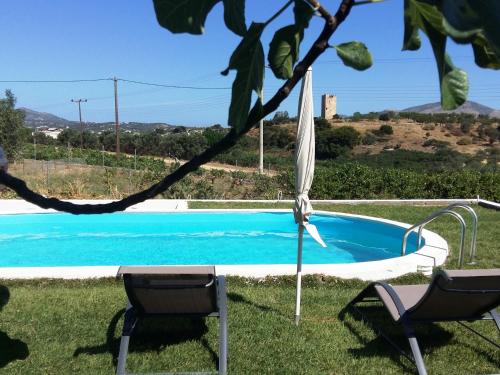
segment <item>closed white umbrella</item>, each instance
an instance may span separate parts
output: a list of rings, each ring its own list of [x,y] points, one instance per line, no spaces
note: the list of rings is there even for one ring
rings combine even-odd
[[[298,113],[297,136],[295,150],[296,195],[294,209],[294,213],[295,221],[298,225],[298,245],[297,268],[296,304],[295,315],[295,323],[298,325],[300,318],[302,259],[303,232],[305,228],[312,237],[324,247],[326,247],[315,226],[309,223],[309,217],[312,212],[312,207],[308,195],[313,180],[315,159],[314,111],[313,105],[312,86],[312,69],[309,68],[302,81]]]

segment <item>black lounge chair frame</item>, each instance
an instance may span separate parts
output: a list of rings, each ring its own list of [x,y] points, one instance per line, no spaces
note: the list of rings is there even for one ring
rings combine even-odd
[[[397,290],[398,286],[393,286],[384,282],[374,282],[370,284],[353,299],[345,308],[351,308],[359,314],[366,323],[380,335],[401,354],[407,358],[415,364],[420,375],[426,375],[427,372],[415,332],[415,323],[427,323],[453,321],[458,323],[500,349],[500,345],[463,322],[465,321],[492,320],[500,333],[500,316],[496,309],[500,304],[500,283],[493,288],[482,289],[472,289],[461,287],[453,287],[453,277],[465,275],[461,278],[466,278],[468,273],[478,275],[483,271],[497,271],[495,276],[500,280],[500,269],[498,270],[479,270],[439,271],[434,277],[419,300],[410,307],[404,305]],[[480,307],[475,313],[447,318],[443,316],[435,318],[422,316],[418,318],[419,308],[432,297],[431,293],[434,289],[444,293],[468,295],[480,295],[493,297],[485,305]],[[362,303],[375,303],[382,302],[392,316],[394,323],[401,323],[404,333],[410,345],[412,356],[392,340],[381,328],[373,323],[356,305]],[[393,304],[393,312],[383,299]],[[396,317],[394,310],[394,306],[397,311]]]
[[[215,276],[215,266],[187,266],[183,267],[171,266],[160,266],[158,267],[120,267],[117,277],[123,276],[125,288],[129,300],[125,312],[116,375],[127,375],[126,366],[130,338],[138,321],[144,318],[172,316],[205,317],[215,317],[219,319],[219,346],[218,375],[227,375],[227,337],[228,333],[227,322],[227,301],[225,279],[223,275]],[[162,301],[167,304],[159,307],[156,311],[151,311],[151,305],[146,306],[136,292],[137,285],[133,285],[139,280],[139,283],[146,281],[146,285],[140,285],[138,288],[155,290],[160,293],[164,290],[167,294],[172,292],[178,294],[189,293],[188,297],[184,301],[185,311],[170,307],[175,305],[175,301]],[[163,372],[161,374],[212,374],[215,372]],[[171,282],[160,279],[166,275],[172,277]],[[197,275],[202,280],[196,280]]]

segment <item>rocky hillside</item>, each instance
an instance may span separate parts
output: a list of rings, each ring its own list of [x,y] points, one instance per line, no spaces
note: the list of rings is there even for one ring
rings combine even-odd
[[[20,108],[25,114],[25,126],[31,128],[36,128],[43,127],[63,129],[66,128],[74,128],[79,129],[80,125],[78,121],[71,121],[54,115],[49,113],[35,111],[28,108]],[[174,130],[177,126],[164,123],[152,123],[130,122],[128,123],[121,123],[121,130],[135,132],[148,132],[153,131],[156,129],[163,129],[167,131]],[[108,130],[113,132],[115,126],[114,122],[104,122],[102,123],[86,122],[86,129],[96,132],[100,132]]]
[[[433,113],[468,113],[476,115],[481,115],[500,118],[500,111],[478,103],[471,101],[466,101],[463,105],[454,110],[450,111],[443,110],[439,102],[432,103],[411,107],[401,110],[401,112]]]

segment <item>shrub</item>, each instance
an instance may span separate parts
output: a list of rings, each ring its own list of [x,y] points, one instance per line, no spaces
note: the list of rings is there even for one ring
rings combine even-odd
[[[381,113],[378,118],[379,118],[380,121],[388,121],[390,120],[390,116],[389,113],[385,112],[383,113]]]
[[[361,141],[361,143],[364,145],[372,145],[376,143],[377,139],[377,137],[371,132],[367,132],[362,136]]]
[[[433,172],[424,172],[401,169],[372,167],[366,166],[357,163],[331,164],[327,166],[317,166],[314,181],[310,194],[311,199],[358,199],[381,198],[432,199],[471,198],[479,195],[484,198],[496,201],[500,200],[500,174],[492,172],[482,172],[474,170],[464,170]],[[295,176],[291,170],[277,177],[288,195],[293,195]]]
[[[469,137],[464,137],[462,138],[457,141],[457,145],[468,145],[472,144],[472,139]]]
[[[472,122],[470,121],[463,121],[460,125],[460,129],[464,134],[468,134],[470,131],[472,127]]]
[[[330,129],[331,127],[329,121],[323,118],[319,117],[318,117],[314,119],[315,131],[318,132]]]
[[[268,147],[272,147],[285,148],[288,144],[294,140],[294,138],[287,129],[279,126],[274,126],[272,127],[267,127],[264,131],[263,138],[264,146]]]
[[[378,130],[379,133],[385,135],[389,135],[393,134],[393,130],[392,126],[387,124],[382,124]]]
[[[320,159],[334,159],[349,152],[354,146],[360,144],[360,133],[350,126],[344,126],[337,128],[320,132],[316,138],[316,143],[317,157]]]
[[[447,148],[450,144],[449,142],[437,140],[435,139],[429,139],[423,142],[423,147],[434,147],[439,149],[440,148]]]
[[[495,128],[496,127],[488,127],[485,132],[488,138],[489,143],[492,144],[496,142],[498,140],[500,140],[500,131],[499,127]]]
[[[351,118],[351,119],[353,122],[357,122],[361,121],[362,117],[361,113],[359,112],[354,112]]]
[[[432,130],[436,129],[435,128],[435,125],[433,124],[424,124],[422,127],[422,129],[427,131]]]

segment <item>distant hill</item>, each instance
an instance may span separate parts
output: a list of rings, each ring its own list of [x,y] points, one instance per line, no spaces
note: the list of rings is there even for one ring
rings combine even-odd
[[[492,117],[496,117],[500,118],[500,111],[472,101],[466,101],[463,105],[452,111],[447,111],[443,110],[439,102],[425,104],[423,105],[411,107],[401,110],[401,112],[433,113],[468,113],[476,115],[484,115]]]
[[[69,127],[77,125],[77,123],[54,115],[49,113],[35,111],[27,108],[22,107],[18,108],[25,113],[25,126],[32,128],[43,126],[58,128],[62,128]]]
[[[491,112],[489,116],[493,118],[495,118],[500,119],[500,110],[493,110],[495,111]]]
[[[54,115],[49,113],[35,111],[28,108],[21,107],[20,109],[25,113],[25,126],[31,128],[45,127],[62,129],[67,128],[72,128],[79,129],[80,125],[79,121],[71,121]],[[121,129],[125,131],[138,132],[149,132],[161,128],[170,131],[176,128],[177,126],[164,123],[152,123],[130,122],[120,124]],[[85,125],[88,130],[95,132],[100,132],[108,130],[114,131],[115,122],[106,122],[100,123],[90,122],[86,122]]]

